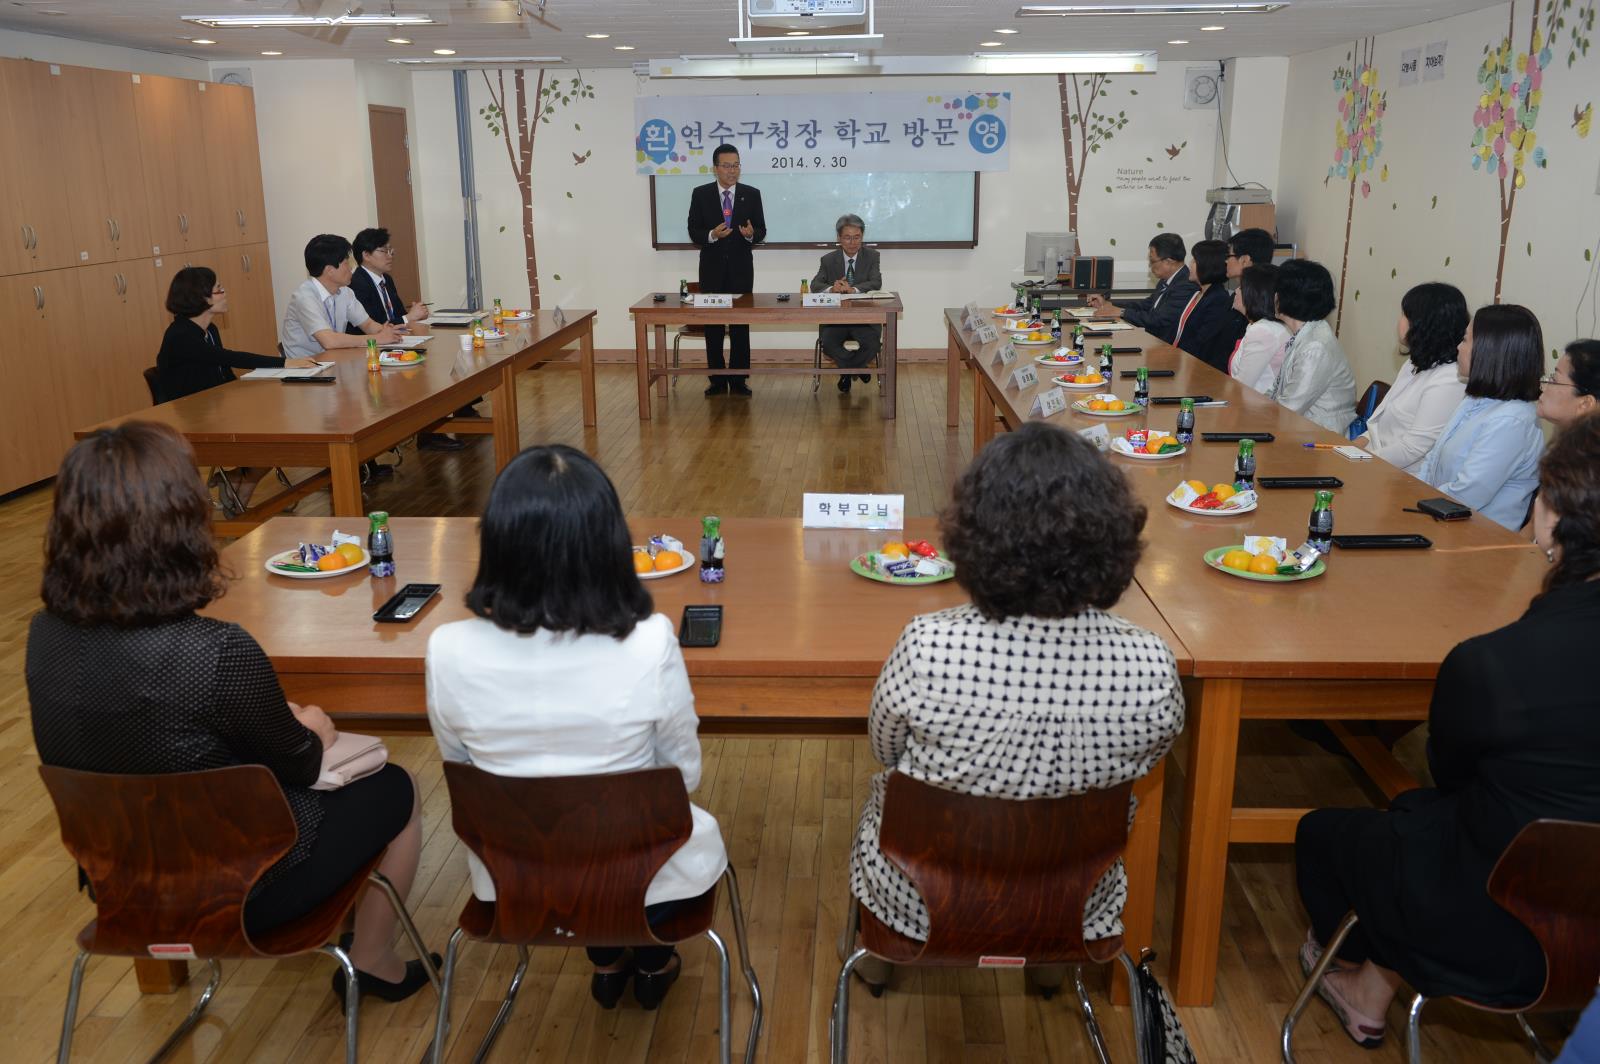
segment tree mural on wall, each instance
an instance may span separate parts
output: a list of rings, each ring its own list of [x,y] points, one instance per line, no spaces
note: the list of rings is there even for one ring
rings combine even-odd
[[[1519,51],[1514,43],[1517,32],[1517,1],[1510,4],[1507,33],[1498,44],[1485,45],[1476,80],[1481,91],[1474,109],[1471,166],[1497,180],[1500,226],[1492,301],[1500,302],[1510,232],[1518,193],[1525,187],[1530,169],[1545,169],[1549,162],[1544,148],[1537,143],[1536,127],[1543,102],[1543,77],[1553,60],[1557,39],[1563,31],[1571,31],[1566,64],[1570,66],[1587,53],[1595,16],[1595,2],[1573,4],[1573,0],[1552,0],[1546,9],[1542,0],[1532,0],[1527,27],[1527,47]],[[1541,31],[1541,12],[1545,20]]]
[[[1068,231],[1078,235],[1078,244],[1081,251],[1085,243],[1079,229],[1079,199],[1090,157],[1127,125],[1129,120],[1125,111],[1118,111],[1115,116],[1099,111],[1100,101],[1106,98],[1111,79],[1107,74],[1097,74],[1080,78],[1058,73],[1058,86],[1068,199]]]
[[[538,310],[541,304],[539,276],[537,266],[533,208],[533,172],[534,148],[540,127],[549,124],[558,109],[567,107],[576,99],[594,99],[594,91],[579,72],[569,80],[553,77],[546,83],[546,70],[538,71],[530,104],[525,68],[516,68],[512,73],[510,101],[515,110],[507,110],[508,94],[505,69],[494,70],[495,80],[491,81],[489,70],[482,73],[491,103],[478,110],[490,132],[501,138],[505,146],[512,173],[520,193],[526,271],[531,309]]]
[[[1377,68],[1373,65],[1374,39],[1368,38],[1358,44],[1347,57],[1351,65],[1334,70],[1333,83],[1338,96],[1334,154],[1324,185],[1337,178],[1348,183],[1347,212],[1335,327],[1336,333],[1341,325],[1357,186],[1363,199],[1370,197],[1372,172],[1383,145],[1383,117],[1387,103],[1386,94],[1377,89],[1379,77]]]

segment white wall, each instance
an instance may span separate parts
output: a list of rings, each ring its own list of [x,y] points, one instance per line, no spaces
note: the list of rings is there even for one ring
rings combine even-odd
[[[1289,59],[1285,57],[1231,59],[1226,65],[1222,91],[1219,139],[1213,170],[1213,185],[1231,186],[1237,183],[1260,183],[1276,191],[1279,182],[1281,143],[1280,133],[1284,124]],[[1221,141],[1224,135],[1226,139],[1226,152]]]
[[[1409,287],[1425,281],[1444,281],[1460,287],[1473,307],[1491,300],[1499,241],[1498,182],[1470,166],[1474,114],[1482,88],[1475,79],[1485,45],[1498,45],[1507,32],[1510,6],[1503,5],[1376,38],[1378,89],[1389,92],[1380,153],[1367,198],[1356,192],[1351,219],[1341,339],[1362,385],[1372,378],[1392,380],[1399,365],[1394,329],[1400,298]],[[1600,195],[1596,194],[1600,133],[1579,137],[1573,113],[1600,97],[1600,48],[1568,67],[1564,40],[1545,74],[1536,138],[1549,157],[1546,169],[1530,167],[1526,185],[1517,198],[1503,280],[1503,301],[1526,304],[1540,317],[1548,349],[1597,332],[1594,271],[1600,268]],[[1347,62],[1348,46],[1292,57],[1289,68],[1278,213],[1280,229],[1299,238],[1308,255],[1327,265],[1338,283],[1345,252],[1349,181],[1328,177],[1337,111],[1331,72]],[[1399,87],[1401,51],[1447,41],[1444,79]],[[1517,3],[1517,49],[1527,49],[1530,3]]]
[[[646,179],[633,174],[633,97],[638,94],[893,90],[949,90],[942,78],[840,79],[801,83],[650,82],[621,69],[588,72],[597,99],[576,101],[541,128],[535,148],[535,227],[542,291],[546,304],[598,307],[597,342],[601,348],[631,349],[634,335],[625,307],[648,291],[667,289],[696,272],[696,252],[651,249]],[[1011,170],[981,178],[979,247],[967,251],[886,251],[885,286],[901,292],[907,307],[900,334],[902,346],[944,349],[942,307],[1007,298],[1020,264],[1024,231],[1066,229],[1066,188],[1057,85],[1054,77],[988,78],[979,89],[1012,92]],[[1181,109],[1182,67],[1173,65],[1154,75],[1113,79],[1107,101],[1133,118],[1091,161],[1080,205],[1080,242],[1091,250],[1116,255],[1124,284],[1145,278],[1145,246],[1159,224],[1193,241],[1204,226],[1203,192],[1212,179],[1216,113]],[[430,250],[424,285],[430,297],[450,303],[464,293],[460,206],[454,156],[443,149],[455,140],[453,94],[448,73],[414,74],[415,137],[439,149],[420,161],[430,197],[418,207]],[[476,110],[487,102],[482,74],[472,73],[472,111],[485,299],[527,300],[519,201],[503,143],[488,131]],[[816,251],[757,250],[756,288],[785,291],[816,271]],[[810,335],[764,333],[755,340],[758,348],[809,349]],[[575,165],[574,156],[593,150],[586,162]],[[1276,124],[1268,135],[1276,158]],[[567,80],[571,70],[548,73]]]
[[[209,80],[209,63],[183,56],[76,40],[69,38],[0,29],[0,56],[96,68]]]

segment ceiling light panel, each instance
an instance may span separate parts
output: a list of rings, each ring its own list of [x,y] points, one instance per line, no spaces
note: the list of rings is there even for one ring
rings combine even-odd
[[[423,26],[437,24],[431,16],[424,14],[354,14],[348,13],[332,17],[284,14],[236,15],[181,15],[183,21],[213,28],[236,29],[323,27],[400,26]]]
[[[1226,3],[1184,2],[1098,5],[1080,4],[1054,5],[1027,5],[1019,8],[1013,17],[1104,17],[1210,15],[1220,16],[1252,14],[1269,14],[1289,6],[1288,0],[1279,2],[1248,2]]]

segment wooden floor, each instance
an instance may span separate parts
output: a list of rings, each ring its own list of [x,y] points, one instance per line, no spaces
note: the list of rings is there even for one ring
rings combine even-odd
[[[555,368],[523,376],[520,395],[523,442],[566,442],[597,455],[611,474],[629,512],[667,517],[795,515],[803,490],[904,491],[908,514],[932,514],[947,501],[948,483],[970,456],[970,426],[946,430],[943,366],[906,366],[901,373],[900,418],[884,423],[871,385],[843,399],[828,380],[814,397],[808,377],[755,377],[755,399],[707,399],[686,379],[650,422],[638,421],[632,367],[601,368],[599,429],[582,428],[576,375]],[[846,860],[858,810],[876,765],[862,739],[705,739],[705,778],[694,798],[718,816],[745,895],[753,955],[768,1009],[760,1056],[772,1062],[826,1060],[826,1029],[846,887]],[[54,1052],[75,934],[93,911],[80,895],[37,773],[22,675],[27,622],[35,611],[48,487],[0,504],[0,753],[0,930],[12,972],[0,986],[0,1027],[5,1061],[44,1062]],[[1013,973],[929,972],[902,974],[880,1001],[858,991],[852,999],[852,1048],[855,1061],[1072,1061],[1090,1059],[1080,1022],[1068,998],[1041,999]],[[587,995],[589,969],[580,951],[538,950],[514,1012],[493,1061],[706,1061],[714,1058],[717,1036],[715,976],[707,945],[684,948],[685,973],[657,1014],[644,1013],[631,1002],[605,1013]],[[1305,934],[1287,847],[1235,846],[1231,851],[1216,1008],[1183,1011],[1201,1061],[1276,1061],[1277,1025],[1299,986],[1294,950]],[[329,987],[332,962],[320,957],[225,966],[225,981],[203,1025],[172,1058],[181,1061],[341,1061],[342,1021]],[[187,1008],[197,985],[171,996],[140,996],[127,961],[97,958],[88,968],[73,1059],[100,1062],[142,1061]],[[437,751],[428,737],[393,739],[393,758],[414,772],[423,790],[425,849],[410,905],[425,938],[441,950],[469,889],[464,850],[453,837]],[[1252,805],[1367,803],[1374,799],[1342,760],[1266,723],[1246,728],[1239,789]],[[406,452],[399,477],[369,492],[368,505],[398,514],[470,515],[479,512],[492,476],[492,447],[481,439],[459,454]],[[1432,1061],[1526,1060],[1511,1022],[1438,1001],[1426,1012],[1425,1050]],[[452,1060],[468,1061],[512,969],[514,951],[468,946],[458,979]],[[362,1060],[419,1061],[432,1032],[434,997],[426,992],[403,1004],[368,1003],[362,1013]],[[1325,1007],[1313,1002],[1296,1039],[1301,1062],[1400,1061],[1403,1012],[1392,1010],[1388,1043],[1376,1053],[1359,1050],[1337,1031]],[[1156,949],[1168,947],[1184,749],[1181,743],[1166,786]],[[1094,997],[1116,1061],[1132,1061],[1127,1012],[1108,1005],[1096,979]],[[729,543],[731,579],[756,578],[764,561]],[[736,993],[735,1046],[748,1028],[748,998]],[[1412,735],[1401,750],[1420,771],[1421,735]],[[326,494],[302,501],[301,513],[328,513]]]

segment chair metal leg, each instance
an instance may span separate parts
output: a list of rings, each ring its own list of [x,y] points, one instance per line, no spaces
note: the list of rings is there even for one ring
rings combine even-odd
[[[1072,969],[1072,980],[1087,1033],[1099,1064],[1110,1064],[1109,1054],[1090,1000],[1083,982],[1081,965],[1074,965]]]
[[[719,1058],[720,1064],[731,1064],[731,972],[729,954],[725,943],[713,928],[708,928],[705,933],[717,950],[719,961],[718,965],[720,994],[719,995]]]
[[[1124,968],[1130,990],[1130,999],[1137,1064],[1160,1064],[1160,1061],[1150,1059],[1146,1048],[1144,1034],[1153,1019],[1145,1014],[1145,1005],[1137,989],[1137,972],[1135,963],[1126,952],[1120,952],[1118,958]]]
[[[1517,1023],[1528,1043],[1537,1064],[1551,1064],[1558,1055],[1558,1051],[1550,1049],[1533,1029],[1527,1020],[1524,1013],[1518,1012],[1516,1016]]]
[[[1327,970],[1331,965],[1341,947],[1358,920],[1356,913],[1352,911],[1341,922],[1332,938],[1325,946],[1316,966],[1312,970],[1286,1016],[1281,1027],[1281,1051],[1284,1064],[1293,1064],[1292,1041],[1294,1027]]]
[[[337,960],[344,972],[345,978],[345,1001],[344,1006],[346,1033],[346,1064],[357,1064],[360,997],[357,970],[346,952],[337,945],[326,945],[320,949]]]
[[[1407,1057],[1409,1064],[1421,1064],[1422,1057],[1421,1052],[1420,1019],[1423,1007],[1428,999],[1422,994],[1418,992],[1412,1001],[1408,1009],[1407,1032]]]
[[[681,334],[675,332],[673,341],[672,365],[675,370],[680,367],[680,352]],[[672,374],[670,386],[675,389],[678,382],[678,374]]]
[[[442,974],[442,984],[438,999],[435,1029],[428,1064],[442,1064],[449,1027],[449,1008],[457,949],[465,934],[464,930],[458,927],[451,935],[447,945]]]
[[[182,1022],[162,1044],[149,1059],[149,1064],[156,1064],[175,1048],[188,1034],[198,1022],[209,1004],[220,984],[222,972],[219,964],[215,959],[207,961],[210,973],[208,982],[194,1006]]]
[[[813,366],[814,370],[820,370],[822,362],[822,345],[819,337],[814,346],[814,359]],[[813,392],[814,396],[818,392],[820,385],[820,374],[814,374],[813,379]]]
[[[830,1064],[845,1064],[848,1056],[848,1025],[849,989],[851,974],[856,964],[869,953],[863,948],[857,948],[846,957],[837,981],[835,998],[830,1024]],[[852,924],[856,901],[851,898]],[[850,941],[855,940],[852,934]]]
[[[383,891],[420,960],[437,994],[441,992],[441,983],[439,974],[425,945],[404,903],[388,878],[374,869],[369,875],[368,879]]]
[[[245,510],[245,506],[232,482],[222,467],[216,467],[212,479],[218,483],[221,505],[225,515],[230,517],[236,516]]]
[[[58,1046],[58,1064],[68,1064],[84,972],[90,955],[87,951],[79,951],[75,959],[69,983],[61,1034]]]
[[[519,961],[500,1006],[489,1029],[474,1055],[472,1064],[480,1064],[487,1059],[493,1044],[511,1013],[529,962],[529,955],[526,946],[518,946]]]
[[[752,996],[753,1012],[745,1057],[746,1064],[753,1064],[757,1044],[762,1027],[763,1005],[758,981],[749,957],[745,922],[737,877],[730,862],[725,871],[736,943],[739,953],[741,967]]]

